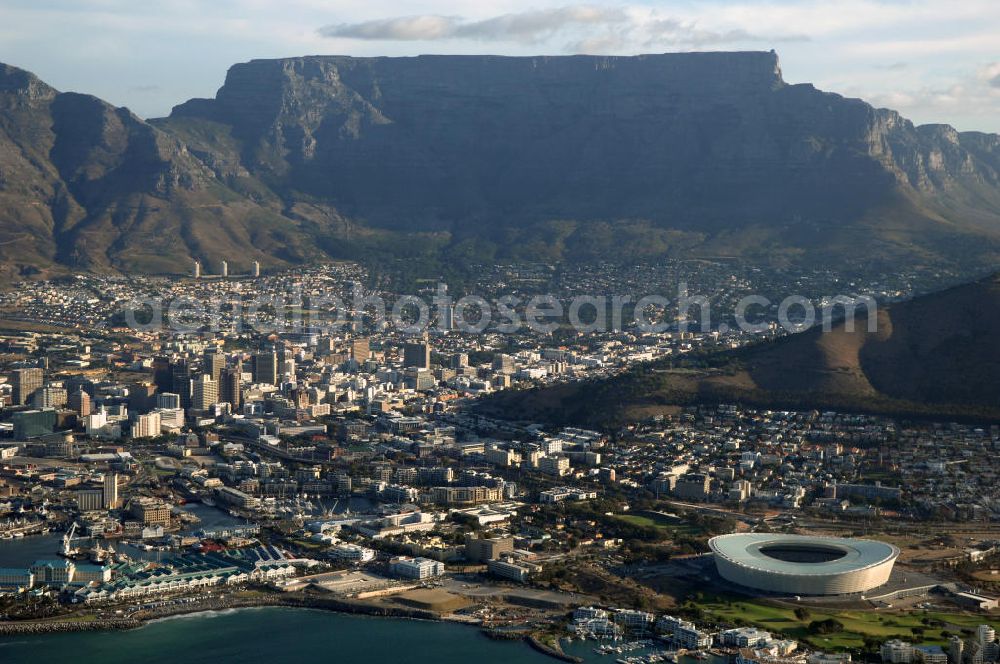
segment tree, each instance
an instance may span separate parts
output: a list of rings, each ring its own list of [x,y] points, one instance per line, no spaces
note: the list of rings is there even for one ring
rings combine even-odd
[[[879,652],[881,645],[881,639],[871,635],[865,635],[863,638],[863,648],[864,652],[875,653]]]
[[[844,629],[844,625],[839,621],[832,618],[824,620],[817,620],[810,622],[807,628],[809,633],[823,635],[841,633]]]
[[[803,607],[799,607],[794,610],[794,614],[797,619],[803,622],[809,620],[811,616],[811,612],[807,608]]]

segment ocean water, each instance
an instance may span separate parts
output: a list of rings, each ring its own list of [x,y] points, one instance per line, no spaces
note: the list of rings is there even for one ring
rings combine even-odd
[[[281,608],[258,608],[199,613],[156,620],[139,629],[123,631],[61,633],[0,638],[0,661],[4,664],[37,664],[56,662],[79,664],[185,664],[243,662],[247,663],[364,662],[371,664],[514,664],[553,663],[558,661],[535,651],[522,641],[494,641],[482,635],[476,628],[449,623],[359,616],[314,610]]]

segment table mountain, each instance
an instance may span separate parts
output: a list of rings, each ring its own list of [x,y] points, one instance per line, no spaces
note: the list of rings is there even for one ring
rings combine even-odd
[[[170,117],[146,122],[89,96],[57,93],[25,72],[6,67],[1,80],[0,253],[20,262],[156,271],[186,269],[188,259],[256,258],[267,264],[295,263],[316,255],[445,255],[456,259],[635,260],[666,255],[732,256],[761,261],[825,261],[835,268],[863,262],[946,264],[975,269],[997,258],[1000,247],[1000,137],[937,125],[917,127],[893,111],[783,80],[773,51],[605,57],[424,56],[411,58],[309,57],[253,61],[232,66],[215,99],[195,99],[176,106]]]

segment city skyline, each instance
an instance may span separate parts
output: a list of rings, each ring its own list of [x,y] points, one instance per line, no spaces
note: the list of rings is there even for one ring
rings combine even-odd
[[[0,7],[0,656],[6,662],[249,661],[576,662],[580,664],[1000,664],[1000,345],[1000,132],[1000,5],[919,0],[591,0],[512,0],[501,8],[467,0],[161,0],[5,0]]]

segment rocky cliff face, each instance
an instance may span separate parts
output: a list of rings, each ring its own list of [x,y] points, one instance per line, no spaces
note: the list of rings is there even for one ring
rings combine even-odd
[[[280,215],[280,207],[263,200],[257,202],[229,189],[207,163],[190,152],[184,143],[133,115],[127,109],[116,108],[92,96],[58,92],[21,69],[0,67],[0,274],[5,277],[59,265],[79,269],[173,272],[186,270],[192,257],[210,260],[232,255],[273,265],[302,260],[311,249],[295,232],[295,225]]]
[[[497,228],[524,228],[556,219],[578,222],[642,219],[656,227],[677,229],[723,253],[735,245],[769,252],[776,234],[795,243],[794,251],[841,250],[869,233],[880,251],[924,254],[960,216],[976,217],[992,235],[1000,206],[996,136],[958,133],[947,127],[916,127],[894,112],[801,85],[784,83],[775,53],[698,53],[624,57],[460,57],[374,58],[318,57],[255,61],[233,67],[215,100],[196,100],[176,107],[165,128],[180,120],[223,123],[241,143],[241,163],[286,198],[301,193],[325,202],[346,216],[391,229],[447,230],[456,237],[497,237]],[[732,238],[746,228],[755,228],[755,238]],[[901,224],[891,239],[878,229]],[[953,239],[961,246],[966,239],[960,232]]]
[[[468,57],[367,58],[323,57],[251,62],[233,67],[214,101],[199,100],[178,106],[170,118],[198,118],[226,124],[243,144],[243,164],[280,190],[304,192],[329,202],[343,212],[381,226],[459,230],[491,223],[520,225],[547,219],[608,219],[638,217],[665,220],[680,213],[694,217],[689,205],[702,195],[686,192],[692,168],[723,176],[739,166],[710,165],[709,161],[775,162],[781,149],[766,135],[733,143],[731,133],[740,131],[783,84],[775,55],[768,53],[732,54],[719,53],[626,58],[577,56],[536,58]],[[716,177],[716,182],[702,180],[701,185],[720,191],[732,186],[732,177]]]
[[[215,99],[194,99],[176,107],[169,118],[146,122],[91,97],[58,93],[20,69],[0,69],[0,140],[10,147],[0,154],[0,242],[29,246],[31,258],[89,267],[170,270],[196,256],[211,263],[237,251],[274,264],[300,261],[319,250],[341,256],[414,247],[501,258],[634,258],[671,254],[732,255],[761,260],[896,260],[988,262],[1000,254],[1000,137],[937,126],[916,127],[893,111],[783,81],[774,52],[673,54],[627,57],[554,57],[426,56],[411,58],[309,57],[235,64]]]

